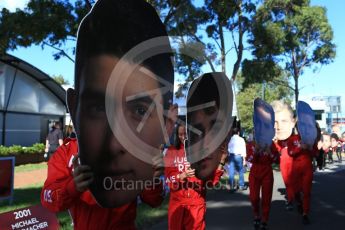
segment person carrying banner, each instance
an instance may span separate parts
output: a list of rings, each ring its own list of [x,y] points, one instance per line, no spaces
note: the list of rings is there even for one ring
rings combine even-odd
[[[317,133],[316,128],[316,123],[314,122],[313,127],[308,127],[310,133],[315,134],[315,138],[312,138],[313,145],[310,141],[307,144],[305,140],[309,138],[305,136],[307,133],[305,130],[299,129],[300,134],[292,134],[292,128],[294,127],[295,121],[292,109],[288,104],[278,101],[274,101],[272,105],[275,112],[275,122],[276,136],[278,140],[276,143],[276,147],[281,154],[281,159],[280,157],[282,174],[287,190],[288,202],[287,206],[288,210],[292,210],[292,202],[297,200],[299,213],[300,211],[302,215],[302,220],[303,224],[310,224],[309,216],[311,191],[313,174],[312,157],[316,156],[318,151],[317,148],[317,144],[318,140],[316,140]],[[299,122],[303,122],[305,120],[299,115]],[[314,132],[310,130],[315,128]]]
[[[186,136],[186,128],[182,125],[178,125],[176,129],[176,141],[175,145],[168,148],[166,155],[164,159],[165,165],[165,171],[166,181],[170,190],[170,196],[168,212],[168,229],[171,230],[190,229],[197,230],[202,230],[206,228],[205,220],[206,206],[206,188],[211,187],[217,184],[224,171],[223,168],[227,154],[225,150],[223,151],[221,159],[218,167],[211,178],[207,180],[201,180],[195,177],[195,169],[192,169],[190,164],[187,160],[185,152],[184,143]]]
[[[255,140],[249,144],[247,144],[247,150],[246,161],[252,164],[250,171],[249,178],[249,194],[254,216],[253,224],[255,229],[268,229],[268,222],[273,189],[273,180],[274,182],[272,164],[279,162],[279,153],[274,149],[274,145],[272,145],[272,139],[274,136],[274,113],[271,106],[259,98],[254,100],[254,113],[253,117],[254,125],[254,132]],[[260,215],[260,205],[262,210]]]
[[[74,229],[136,229],[135,225],[136,209],[137,204],[135,200],[118,208],[103,208],[99,206],[88,189],[89,184],[92,182],[93,177],[89,171],[89,167],[84,165],[80,165],[78,161],[78,147],[76,139],[67,138],[52,156],[48,163],[48,174],[41,193],[41,202],[43,206],[54,212],[69,210],[72,218]],[[159,206],[163,200],[162,194],[163,188],[161,183],[151,188],[144,190],[140,197],[142,201],[153,207]]]
[[[155,207],[162,203],[162,182],[158,180],[163,171],[163,157],[159,147],[166,142],[165,136],[171,135],[177,114],[177,108],[171,105],[173,91],[174,71],[171,59],[172,51],[165,27],[154,8],[144,0],[98,0],[82,21],[79,27],[77,41],[74,83],[76,88],[67,90],[67,102],[78,140],[69,140],[58,149],[48,163],[48,176],[41,193],[42,205],[55,212],[69,209],[72,215],[75,229],[134,229],[137,197]],[[145,60],[131,59],[127,54],[136,47],[145,48],[146,41],[160,40],[157,46],[165,52],[160,54],[145,52]],[[115,119],[117,125],[128,124],[127,130],[117,126],[113,129],[115,122],[107,120],[107,108],[111,105],[116,105],[114,118],[124,115],[124,120],[121,124]],[[127,80],[125,85],[113,84],[116,92],[123,90],[121,95],[111,95],[107,89],[114,74],[116,79]],[[113,69],[123,64],[129,72],[128,80]],[[128,146],[140,146],[141,155],[133,153]],[[138,141],[134,142],[128,134],[134,134]],[[146,154],[147,162],[138,158]],[[143,151],[144,146],[149,146],[151,151]],[[143,125],[139,133],[137,127]],[[120,131],[122,135],[116,135],[116,131]],[[163,83],[169,87],[162,87]],[[119,138],[126,138],[125,142]]]

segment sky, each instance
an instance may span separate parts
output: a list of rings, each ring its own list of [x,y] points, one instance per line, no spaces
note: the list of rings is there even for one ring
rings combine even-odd
[[[337,47],[337,54],[333,63],[322,67],[322,68],[315,72],[311,70],[306,70],[300,78],[300,96],[318,95],[323,96],[342,96],[342,117],[345,117],[345,63],[345,30],[343,28],[345,20],[345,16],[344,12],[345,6],[345,1],[341,0],[311,0],[311,5],[316,5],[325,6],[327,9],[327,15],[334,32],[334,42]],[[51,48],[47,47],[43,49],[39,46],[32,46],[28,48],[20,48],[9,53],[30,63],[49,75],[63,75],[73,85],[74,63],[65,58],[55,61],[52,55],[55,51]],[[0,8],[5,7],[11,10],[24,7],[27,0],[0,0]],[[231,71],[233,62],[230,60],[227,64],[227,69]],[[67,45],[73,46],[75,44],[72,43]],[[208,71],[207,67],[203,70]],[[228,58],[231,59],[231,54]]]

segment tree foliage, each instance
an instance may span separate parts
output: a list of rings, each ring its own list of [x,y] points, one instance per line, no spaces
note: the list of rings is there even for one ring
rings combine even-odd
[[[70,84],[68,80],[66,79],[61,75],[53,75],[52,77],[58,84],[63,85],[68,85]]]
[[[186,83],[181,84],[176,96],[182,96],[184,89],[188,88],[189,82],[195,79],[200,73],[200,69],[206,63],[212,71],[216,71],[218,66],[221,66],[221,71],[227,73],[233,81],[234,80],[240,68],[244,50],[245,50],[244,43],[245,34],[249,28],[251,18],[254,14],[256,8],[255,1],[245,0],[232,1],[224,0],[203,0],[204,4],[200,7],[196,7],[191,0],[150,0],[149,2],[156,7],[160,13],[161,17],[166,25],[169,35],[178,37],[178,45],[183,47],[194,46],[198,43],[200,48],[200,58],[197,60],[191,60],[185,61],[183,55],[177,56],[176,67],[178,72],[185,76]],[[229,61],[228,56],[230,52],[234,52],[236,59],[232,60],[233,64],[232,72],[229,74],[226,67]]]
[[[326,15],[326,8],[318,6],[310,6],[310,0],[266,0],[258,9],[253,21],[250,40],[248,42],[252,45],[254,60],[245,60],[243,64],[243,73],[247,81],[245,85],[251,82],[262,82],[262,80],[271,81],[281,85],[281,81],[275,82],[274,77],[282,71],[288,74],[294,81],[294,85],[289,87],[294,90],[295,96],[295,100],[298,101],[299,91],[299,78],[305,69],[314,66],[329,64],[335,58],[335,46],[333,42],[333,32]]]
[[[295,91],[296,101],[298,97],[298,80],[304,69],[317,65],[329,64],[335,56],[335,46],[332,41],[333,33],[326,16],[326,9],[318,6],[310,6],[310,0],[204,0],[202,6],[197,7],[194,0],[146,0],[155,7],[174,42],[173,47],[176,51],[175,62],[176,72],[185,77],[185,81],[180,83],[176,96],[183,96],[184,92],[188,87],[190,82],[200,75],[204,64],[208,65],[212,71],[216,71],[219,66],[233,81],[242,67],[244,80],[241,87],[252,87],[251,83],[260,83],[264,81],[281,86],[286,86]],[[14,12],[10,12],[6,9],[2,9],[0,17],[0,53],[20,47],[28,47],[32,45],[48,46],[55,49],[54,57],[58,59],[63,56],[73,60],[74,47],[66,47],[67,41],[75,41],[79,23],[95,2],[94,0],[29,0],[27,7],[22,10],[18,9]],[[243,52],[250,48],[255,59],[243,61]],[[294,79],[295,86],[287,85],[285,79],[278,77],[286,74]],[[225,68],[229,62],[233,63],[231,72]],[[249,37],[250,47],[245,47],[244,40]],[[197,58],[191,58],[185,54],[192,51]],[[229,53],[234,53],[235,58],[230,61],[228,57]]]
[[[8,9],[4,8],[1,10],[0,21],[0,52],[3,53],[9,50],[14,50],[19,47],[28,47],[32,45],[40,45],[43,49],[46,45],[55,49],[54,58],[59,59],[62,55],[73,61],[73,58],[69,55],[74,53],[74,48],[65,47],[66,42],[71,40],[75,41],[79,23],[89,10],[90,2],[83,0],[77,0],[73,1],[65,0],[30,0],[24,9],[18,9],[14,12],[10,12]]]

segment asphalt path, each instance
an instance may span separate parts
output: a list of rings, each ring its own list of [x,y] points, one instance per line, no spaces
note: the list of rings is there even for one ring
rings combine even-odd
[[[322,171],[316,171],[314,174],[312,193],[310,217],[311,225],[303,225],[301,216],[297,211],[296,207],[291,211],[285,211],[284,186],[280,172],[274,172],[274,185],[269,224],[269,229],[286,230],[298,230],[302,229],[323,230],[340,230],[345,229],[345,160],[341,163],[335,163],[332,165],[328,165],[326,169]],[[249,190],[230,193],[224,189],[223,190],[209,191],[207,195],[207,204],[206,221],[207,229],[216,230],[223,230],[227,229],[240,230],[248,230],[253,229],[252,223],[253,219],[251,207],[249,200]],[[165,219],[150,229],[154,230],[167,229],[167,220]]]

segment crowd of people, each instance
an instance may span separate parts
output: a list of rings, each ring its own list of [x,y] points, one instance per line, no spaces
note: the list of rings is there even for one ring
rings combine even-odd
[[[317,158],[315,160],[315,169],[321,170],[325,170],[326,166],[326,164],[331,165],[336,161],[334,159],[336,156],[337,162],[342,162],[342,155],[345,151],[345,132],[343,133],[342,133],[340,137],[337,133],[332,133],[330,134],[326,132],[321,132],[322,137],[318,144],[319,154]]]

